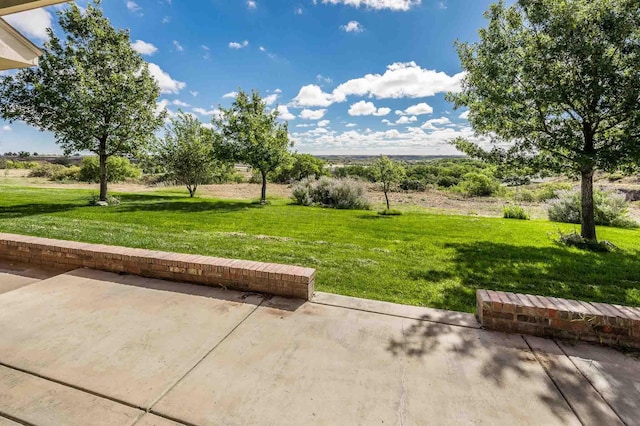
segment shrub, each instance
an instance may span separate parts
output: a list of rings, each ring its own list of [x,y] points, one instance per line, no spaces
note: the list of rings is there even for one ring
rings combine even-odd
[[[409,179],[404,179],[400,184],[399,186],[401,190],[408,191],[413,191],[422,192],[426,191],[427,187],[427,185],[419,180]]]
[[[296,204],[308,206],[314,205],[342,209],[369,209],[369,204],[365,197],[365,189],[362,183],[358,181],[350,179],[335,179],[326,177],[322,177],[317,180],[310,178],[304,179],[294,186],[292,198]]]
[[[25,163],[20,161],[12,160],[6,160],[6,161],[5,165],[6,169],[24,169],[25,167]]]
[[[64,166],[55,164],[48,163],[39,164],[36,168],[31,169],[30,173],[29,173],[28,177],[45,178],[52,178],[55,174],[59,172],[66,168]]]
[[[134,165],[133,166],[127,158],[112,156],[107,159],[107,182],[121,182],[130,179],[139,179],[142,174],[142,170]],[[80,181],[98,183],[99,181],[99,162],[98,157],[93,156],[83,158],[79,178]]]
[[[468,196],[490,196],[497,192],[499,185],[494,179],[484,174],[472,172],[464,175],[463,179],[457,186],[458,191]]]
[[[50,179],[54,181],[64,182],[73,181],[78,181],[79,179],[81,168],[78,166],[72,166],[68,167],[64,167],[58,171],[53,174]]]
[[[529,214],[525,211],[523,207],[514,205],[507,205],[509,206],[504,206],[503,211],[503,217],[507,219],[529,220],[530,218]]]
[[[616,193],[596,190],[594,193],[594,199],[595,221],[597,225],[625,228],[631,228],[636,227],[639,225],[628,216],[628,204],[623,195]],[[547,209],[549,220],[557,222],[580,224],[581,220],[581,196],[580,192],[574,191],[562,191],[558,193],[558,198],[551,201]]]
[[[444,175],[446,176],[440,176],[437,180],[436,184],[440,187],[445,188],[449,188],[454,186],[458,184],[460,180],[452,176],[448,176]]]
[[[573,189],[573,185],[569,183],[550,183],[541,185],[535,192],[535,197],[537,202],[543,202],[547,201],[551,199],[557,198],[557,193],[561,191],[569,191]]]
[[[513,198],[515,201],[524,202],[535,202],[536,200],[536,196],[534,192],[530,190],[526,189],[522,189],[520,190],[514,194]]]

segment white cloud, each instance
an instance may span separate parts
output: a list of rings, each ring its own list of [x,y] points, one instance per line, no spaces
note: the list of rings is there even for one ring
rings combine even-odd
[[[469,110],[468,110],[464,112],[459,115],[459,118],[462,119],[468,119],[469,115]]]
[[[334,95],[339,92],[344,96],[356,95],[361,96],[367,95],[381,99],[406,97],[411,98],[428,97],[440,93],[460,91],[460,83],[465,73],[460,73],[450,76],[443,72],[439,72],[422,68],[414,62],[407,63],[395,63],[388,66],[384,74],[368,74],[361,78],[350,80],[338,86],[334,91]]]
[[[357,127],[357,124],[355,123],[349,123],[345,124],[345,127],[349,128],[356,127]]]
[[[247,3],[247,7],[250,9],[256,9],[257,7],[256,1],[252,0],[248,0]]]
[[[234,91],[227,93],[222,96],[222,98],[236,98],[238,94],[238,92]]]
[[[344,97],[337,99],[334,95],[323,92],[320,86],[313,84],[309,84],[301,88],[298,94],[294,99],[294,104],[300,106],[316,106],[325,107],[329,106],[335,102],[341,102],[347,99]]]
[[[344,25],[341,25],[340,28],[341,29],[346,32],[352,32],[359,33],[364,31],[363,27],[359,22],[355,21],[351,21]]]
[[[8,15],[3,17],[8,23],[27,36],[42,41],[46,40],[48,37],[46,29],[52,27],[52,15],[46,9],[34,9],[32,10]]]
[[[429,114],[433,113],[433,108],[429,105],[425,103],[418,103],[420,104],[413,105],[409,107],[403,111],[395,111],[396,115],[415,115],[413,116]]]
[[[228,46],[233,49],[241,49],[248,46],[249,44],[250,43],[246,40],[242,41],[244,42],[230,42]],[[260,49],[263,50],[263,48]]]
[[[166,24],[170,22],[171,21],[171,17],[169,16],[165,16],[162,20],[162,24]]]
[[[282,93],[282,90],[278,88],[277,87],[274,91],[274,93],[278,93],[278,94]]]
[[[379,116],[384,116],[390,113],[391,109],[385,107],[381,108],[377,108],[372,102],[360,101],[352,105],[351,105],[347,113],[352,116],[366,116],[370,115]]]
[[[312,109],[303,109],[300,113],[300,117],[304,119],[315,120],[319,120],[324,117],[325,113],[326,113],[326,109],[310,110]]]
[[[424,130],[417,127],[407,127],[403,129],[394,129],[383,131],[374,131],[370,129],[359,131],[350,129],[343,132],[329,131],[318,132],[316,129],[305,131],[299,128],[297,132],[292,133],[291,138],[302,152],[323,153],[338,153],[383,154],[444,155],[460,154],[449,142],[457,137],[461,137],[485,146],[489,145],[488,138],[477,137],[470,125],[456,128],[448,127],[431,131]]]
[[[4,132],[8,132],[13,130],[12,129],[9,125],[5,125],[0,129]]]
[[[180,100],[176,100],[178,99],[171,101],[171,104],[181,107],[190,107],[191,105]]]
[[[263,98],[264,101],[266,105],[271,105],[276,102],[279,96],[277,93],[274,93]]]
[[[442,117],[440,118],[428,120],[420,127],[423,129],[431,130],[435,130],[439,129],[435,126],[439,125],[452,123],[451,122],[447,117]]]
[[[410,116],[412,117],[406,116],[402,116],[394,123],[397,124],[406,124],[417,121],[417,117],[415,116]]]
[[[172,43],[175,49],[180,52],[184,51],[184,49],[182,45],[176,40],[172,40],[174,41]]]
[[[322,120],[317,123],[318,128],[319,127],[325,127],[329,125],[330,124],[330,120]]]
[[[203,116],[212,116],[218,119],[221,115],[221,111],[217,109],[207,110],[203,108],[197,107],[196,107],[192,109],[192,111]]]
[[[348,96],[368,96],[380,99],[401,98],[417,98],[434,96],[439,93],[454,92],[460,91],[463,72],[450,76],[443,72],[439,72],[422,68],[414,62],[407,63],[395,63],[388,66],[384,74],[368,74],[363,77],[350,80],[337,86],[331,93],[323,92],[320,86],[312,84],[303,86],[293,103],[302,106],[317,106],[326,107],[336,102],[344,102]]]
[[[135,1],[129,0],[127,1],[126,2],[126,6],[129,11],[133,13],[137,13],[141,12],[142,9]]]
[[[321,83],[330,84],[334,83],[333,82],[333,81],[330,77],[326,77],[320,74],[319,73],[316,77],[317,81]]]
[[[199,93],[198,91],[189,91],[189,92],[193,97],[197,97]]]
[[[156,46],[150,43],[145,42],[141,40],[136,40],[135,42],[131,43],[131,46],[134,50],[142,55],[152,55],[158,51],[156,50],[158,50]]]
[[[167,73],[162,70],[159,66],[153,63],[149,63],[148,66],[150,74],[155,78],[159,86],[162,93],[171,93],[176,94],[185,87],[186,87],[186,83],[175,80]]]
[[[388,9],[396,11],[408,11],[413,7],[421,5],[421,0],[320,0],[324,4],[342,4],[355,7],[357,8],[362,7],[379,10],[384,9]],[[314,4],[318,1],[314,0]]]
[[[276,110],[278,111],[278,118],[289,121],[287,120],[292,120],[296,118],[296,116],[291,113],[285,105],[279,105]]]
[[[294,10],[294,14],[299,15],[303,14],[303,9],[300,7],[299,7]]]

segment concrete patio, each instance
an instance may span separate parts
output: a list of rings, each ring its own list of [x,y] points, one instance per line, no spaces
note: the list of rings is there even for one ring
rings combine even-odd
[[[472,315],[349,298],[319,293],[309,302],[250,294],[91,270],[50,271],[0,261],[0,425],[208,425],[395,424],[399,425],[444,424],[545,424],[640,425],[640,360],[612,349],[481,330]]]

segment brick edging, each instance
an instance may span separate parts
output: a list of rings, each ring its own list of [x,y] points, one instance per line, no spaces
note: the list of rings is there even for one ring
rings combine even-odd
[[[484,328],[548,337],[568,338],[617,346],[640,348],[640,308],[608,304],[513,293],[485,290],[477,290],[477,309],[479,321]]]
[[[0,258],[27,263],[49,266],[63,266],[71,269],[84,267],[113,272],[128,273],[140,276],[209,285],[215,285],[241,291],[256,292],[308,300],[313,296],[315,279],[315,269],[289,265],[220,258],[123,247],[0,233]]]

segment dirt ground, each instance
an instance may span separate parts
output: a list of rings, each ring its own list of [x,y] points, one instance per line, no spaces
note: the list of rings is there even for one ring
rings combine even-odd
[[[391,207],[403,210],[428,210],[436,213],[494,217],[501,217],[503,207],[508,204],[515,204],[512,200],[494,197],[477,197],[471,198],[449,192],[431,189],[424,192],[398,192],[390,194]],[[90,189],[98,190],[97,184],[79,183],[56,183],[43,178],[27,178],[29,170],[0,170],[0,185],[27,186],[45,188]],[[201,186],[198,190],[198,195],[202,196],[227,199],[257,199],[260,194],[260,184],[240,183],[242,184],[225,184]],[[609,190],[636,190],[640,192],[640,179],[633,177],[613,182],[603,178],[596,179],[595,186]],[[151,186],[134,183],[116,183],[108,185],[111,192],[147,192],[171,188],[163,186]],[[368,197],[374,209],[384,208],[384,194],[372,183],[367,188]],[[268,184],[267,193],[269,197],[287,198],[291,196],[291,187],[287,185]],[[525,208],[533,218],[546,218],[545,203],[517,203]],[[640,220],[640,200],[630,204],[630,214],[635,220]]]

